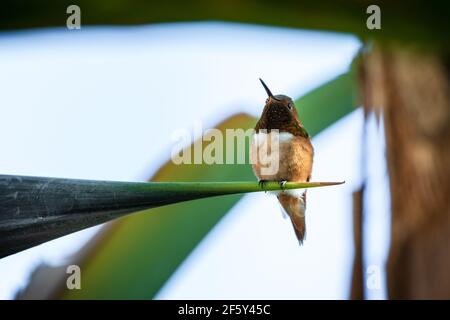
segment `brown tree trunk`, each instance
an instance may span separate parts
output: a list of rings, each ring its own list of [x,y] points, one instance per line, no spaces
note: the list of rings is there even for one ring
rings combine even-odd
[[[450,96],[449,73],[447,57],[428,52],[420,52],[413,49],[394,46],[374,47],[362,60],[361,76],[364,100],[369,102],[364,108],[382,113],[385,127],[388,168],[390,179],[392,218],[391,244],[387,268],[388,288],[388,297],[396,299],[421,298],[450,298]]]
[[[363,256],[363,211],[363,203],[364,187],[362,187],[353,193],[353,216],[354,248],[355,252],[354,257],[351,289],[350,298],[353,300],[362,300],[365,298],[364,291],[364,279]]]

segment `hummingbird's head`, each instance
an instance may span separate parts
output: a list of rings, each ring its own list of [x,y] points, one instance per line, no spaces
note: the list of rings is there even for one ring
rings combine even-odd
[[[299,122],[298,114],[293,101],[290,97],[283,95],[273,95],[270,90],[261,78],[260,80],[265,90],[268,95],[263,112],[262,117],[264,117],[270,129],[281,129],[286,126],[290,126],[294,122]]]

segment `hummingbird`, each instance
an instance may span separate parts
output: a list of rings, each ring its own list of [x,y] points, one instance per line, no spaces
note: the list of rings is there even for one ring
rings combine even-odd
[[[258,179],[262,188],[267,181],[277,181],[282,187],[287,182],[309,182],[311,178],[314,152],[310,137],[300,119],[296,108],[292,99],[285,95],[273,95],[263,80],[259,79],[268,96],[261,116],[255,127],[255,131],[250,149],[250,157],[253,171]],[[298,241],[301,246],[305,238],[306,230],[305,214],[306,206],[306,190],[283,190],[276,193],[279,203],[290,218]],[[275,166],[276,170],[268,173],[264,169],[269,161],[276,161]],[[265,144],[269,146],[266,150],[264,161],[260,154],[260,148]],[[270,142],[273,135],[277,135],[278,146]]]

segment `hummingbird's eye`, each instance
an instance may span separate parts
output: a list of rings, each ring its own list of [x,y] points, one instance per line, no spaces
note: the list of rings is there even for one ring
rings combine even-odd
[[[294,103],[290,102],[288,104],[288,109],[291,110],[293,109],[293,104]]]

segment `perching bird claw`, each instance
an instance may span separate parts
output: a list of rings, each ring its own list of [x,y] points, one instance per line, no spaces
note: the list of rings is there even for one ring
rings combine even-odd
[[[265,191],[266,192],[268,191],[266,190],[265,190],[265,186],[268,182],[268,180],[259,180],[258,183],[259,187]]]

